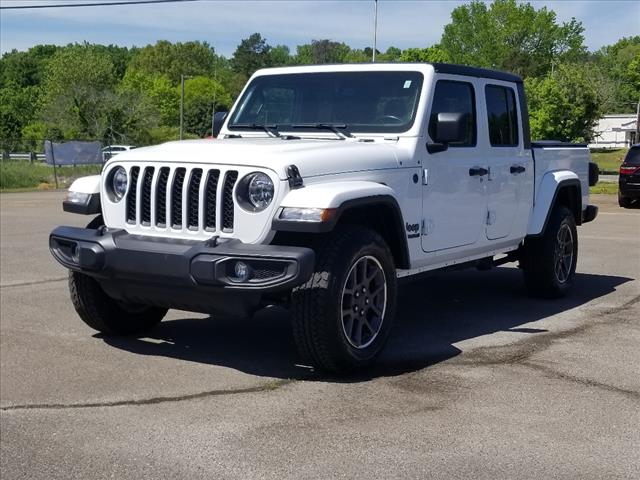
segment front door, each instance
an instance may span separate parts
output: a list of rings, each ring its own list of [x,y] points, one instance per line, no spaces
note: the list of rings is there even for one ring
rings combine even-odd
[[[487,206],[486,191],[487,165],[482,163],[483,156],[479,155],[477,143],[477,113],[476,94],[477,80],[467,78],[460,80],[455,77],[442,76],[436,83],[429,116],[429,139],[435,138],[435,123],[439,113],[464,113],[468,120],[468,134],[465,140],[456,144],[450,144],[447,150],[431,154],[425,153],[423,184],[423,210],[422,247],[425,252],[432,252],[476,243],[480,235],[484,233]]]

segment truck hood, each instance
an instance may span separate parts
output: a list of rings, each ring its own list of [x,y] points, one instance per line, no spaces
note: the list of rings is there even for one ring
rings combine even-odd
[[[137,161],[201,163],[227,165],[250,166],[273,169],[282,180],[287,179],[286,166],[293,164],[297,166],[303,178],[321,175],[345,173],[357,171],[396,168],[402,164],[404,152],[394,144],[385,144],[378,142],[364,142],[352,139],[344,140],[319,138],[315,139],[283,140],[279,138],[239,138],[233,139],[177,141],[128,151],[113,157],[109,162]]]

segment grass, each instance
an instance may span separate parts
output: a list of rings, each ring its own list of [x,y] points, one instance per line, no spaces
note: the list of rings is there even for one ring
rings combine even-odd
[[[591,149],[591,156],[592,160],[598,164],[601,173],[608,172],[617,174],[620,166],[623,161],[628,149],[624,148],[625,149],[615,149],[611,150],[607,149]]]
[[[594,186],[590,188],[590,194],[617,194],[618,190],[618,182],[599,182]]]
[[[42,163],[31,163],[27,161],[2,161],[0,164],[0,191],[8,191],[37,189],[46,190],[55,188],[55,180],[53,167]],[[78,167],[69,166],[57,167],[58,183],[58,188],[67,188],[76,178],[88,175],[99,174],[103,165],[83,165]]]

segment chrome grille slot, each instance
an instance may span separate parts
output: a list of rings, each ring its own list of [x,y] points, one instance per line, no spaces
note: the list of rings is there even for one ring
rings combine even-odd
[[[148,167],[144,169],[141,197],[141,220],[142,225],[149,226],[151,223],[151,191],[154,172],[155,169],[152,167]]]
[[[156,225],[162,228],[166,227],[166,206],[167,188],[170,170],[170,167],[161,167],[159,175],[156,190],[155,206],[156,218]]]
[[[127,223],[135,224],[137,219],[136,215],[137,213],[137,184],[140,167],[132,167],[130,171],[130,180],[129,191],[127,196],[126,211],[126,217]]]
[[[199,226],[199,204],[200,200],[199,198],[200,184],[202,176],[202,169],[196,168],[191,171],[191,173],[187,193],[188,197],[187,202],[187,227],[192,230],[197,230]]]
[[[217,193],[218,183],[220,174],[220,170],[211,170],[208,172],[205,189],[204,222],[204,226],[205,230],[212,231],[216,230]]]
[[[224,232],[232,232],[234,225],[234,212],[233,189],[238,177],[238,171],[228,171],[225,176],[223,192],[222,209],[222,228]]]
[[[175,229],[182,229],[182,212],[183,202],[182,193],[186,170],[185,168],[178,168],[175,172],[171,192],[171,226]]]

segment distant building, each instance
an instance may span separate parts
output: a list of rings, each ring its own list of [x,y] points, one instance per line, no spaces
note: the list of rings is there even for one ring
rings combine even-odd
[[[623,148],[636,143],[640,142],[640,139],[636,139],[636,130],[637,114],[613,114],[611,115],[606,115],[598,121],[595,131],[595,135],[589,148]]]

